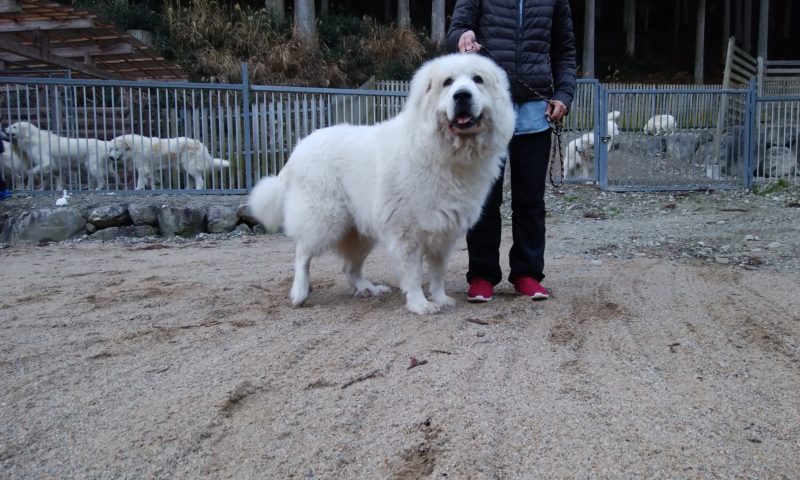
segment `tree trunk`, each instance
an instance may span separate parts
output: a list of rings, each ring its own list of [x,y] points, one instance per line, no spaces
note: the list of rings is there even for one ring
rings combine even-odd
[[[392,0],[384,0],[384,19],[388,24],[393,18],[393,4]]]
[[[727,52],[727,47],[729,40],[731,30],[730,26],[731,20],[731,0],[723,0],[724,6],[723,20],[722,33],[722,41],[721,56],[723,64],[726,60]]]
[[[307,48],[315,48],[317,40],[316,35],[316,21],[314,0],[294,0],[295,17],[294,15],[296,31]]]
[[[595,0],[585,0],[584,38],[583,41],[583,78],[595,78]]]
[[[649,24],[651,8],[651,1],[649,0],[645,0],[644,5],[645,5],[644,18],[644,28],[643,28],[645,33],[649,32]]]
[[[752,53],[752,16],[753,12],[752,5],[752,0],[745,0],[744,6],[743,17],[743,37],[742,41],[743,49],[749,53]]]
[[[445,0],[433,0],[432,3],[431,28],[431,40],[435,45],[440,46],[443,44],[445,36]]]
[[[761,0],[760,3],[758,36],[758,56],[762,57],[764,60],[768,60],[768,43],[769,21],[769,0]]]
[[[284,0],[265,0],[265,8],[273,14],[277,18],[281,20],[284,18],[284,12],[285,8]]]
[[[330,0],[320,0],[320,16],[328,16],[330,13]]]
[[[627,19],[626,52],[629,57],[635,57],[635,46],[636,24],[636,2],[632,0],[628,0],[625,16]]]
[[[792,1],[788,0],[785,3],[785,9],[783,17],[784,21],[782,32],[782,36],[784,40],[788,40],[790,38],[792,30],[791,25],[792,25],[791,18],[791,9]]]
[[[398,0],[398,23],[400,27],[410,27],[411,22],[410,19],[410,5],[409,0]]]
[[[680,32],[680,24],[679,20],[681,15],[681,3],[679,0],[675,5],[673,24],[673,47],[676,47],[678,43]]]
[[[698,0],[697,5],[697,17],[696,38],[695,61],[695,84],[699,85],[703,85],[704,61],[704,50],[705,16],[706,0]]]
[[[734,15],[734,34],[740,46],[743,39],[743,21],[742,0],[735,0]]]

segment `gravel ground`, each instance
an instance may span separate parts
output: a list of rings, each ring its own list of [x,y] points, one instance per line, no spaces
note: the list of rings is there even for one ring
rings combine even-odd
[[[419,317],[404,311],[392,263],[381,248],[368,261],[364,271],[375,281],[396,287],[391,295],[357,300],[346,296],[338,259],[325,255],[312,263],[312,293],[306,308],[289,308],[293,243],[281,235],[207,235],[193,239],[122,239],[107,243],[78,239],[49,245],[4,247],[0,305],[0,478],[800,478],[800,330],[799,191],[795,188],[760,195],[744,191],[607,194],[587,185],[548,190],[547,284],[554,296],[543,303],[516,297],[507,281],[500,284],[493,302],[477,306],[464,301],[466,252],[462,243],[450,262],[446,287],[459,303],[439,316]],[[75,194],[70,203],[87,208],[121,200],[200,205],[243,203],[242,197],[138,197]],[[0,215],[53,202],[56,197],[18,197],[0,204]],[[510,228],[503,229],[503,260],[510,244]]]

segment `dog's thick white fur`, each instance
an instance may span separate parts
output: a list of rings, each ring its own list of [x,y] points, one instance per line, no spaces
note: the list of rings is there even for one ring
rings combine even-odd
[[[645,133],[653,135],[660,135],[662,132],[671,134],[675,132],[677,125],[675,118],[671,115],[665,114],[657,115],[650,118],[644,125],[643,130]]]
[[[592,132],[584,134],[568,143],[565,154],[564,168],[563,177],[572,177],[576,176],[584,178],[588,178],[591,174],[593,165],[595,138],[595,134]],[[606,145],[607,151],[611,151],[614,145],[618,144],[619,140],[620,130],[616,121],[620,116],[622,112],[616,111],[608,112],[607,119],[607,134],[610,138]]]
[[[400,268],[400,288],[406,295],[406,307],[416,314],[433,314],[456,303],[445,292],[444,283],[448,259],[455,244],[479,218],[484,200],[500,171],[501,163],[514,130],[515,118],[506,74],[490,60],[474,54],[452,54],[428,61],[414,75],[406,105],[395,118],[373,126],[341,125],[317,130],[299,143],[278,177],[265,177],[255,187],[248,198],[251,211],[268,229],[283,226],[285,232],[296,240],[295,276],[290,295],[292,305],[301,306],[310,293],[309,267],[312,257],[334,248],[344,259],[344,272],[355,296],[377,295],[391,290],[386,286],[376,286],[362,275],[362,264],[376,242],[384,243]],[[429,266],[429,302],[422,288],[424,259]]]
[[[26,177],[31,166],[27,157],[21,152],[16,144],[2,140],[4,150],[0,155],[0,167],[3,177],[10,182],[13,177],[19,186],[24,185]],[[32,190],[32,177],[28,176],[29,183],[28,186]]]
[[[129,134],[117,137],[112,140],[115,146],[110,153],[111,157],[128,162],[133,166],[138,176],[135,190],[144,190],[149,183],[150,189],[155,188],[155,180],[154,175],[164,170],[183,170],[193,179],[196,189],[201,190],[205,188],[205,176],[214,168],[227,168],[231,164],[226,160],[212,157],[206,146],[199,140],[186,137],[162,138]]]
[[[56,189],[61,190],[64,185],[60,174],[70,168],[78,168],[83,165],[91,178],[95,182],[97,191],[106,188],[106,180],[110,174],[112,179],[116,179],[116,174],[113,168],[109,169],[107,161],[107,153],[111,145],[105,141],[87,138],[72,138],[64,137],[40,128],[29,122],[17,122],[8,126],[5,131],[10,139],[29,160],[32,166],[29,172],[30,177],[44,176],[52,174],[56,181]]]
[[[564,164],[564,177],[572,176],[588,177],[590,173],[590,165],[591,161],[594,157],[594,148],[595,134],[591,132],[582,135],[569,142],[566,148]]]

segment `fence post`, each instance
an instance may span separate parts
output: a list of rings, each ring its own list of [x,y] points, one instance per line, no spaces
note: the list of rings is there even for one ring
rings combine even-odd
[[[753,159],[756,149],[754,145],[754,140],[758,141],[757,133],[760,126],[760,121],[756,111],[758,107],[756,91],[756,80],[751,78],[747,92],[747,106],[745,114],[745,154],[744,169],[745,167],[744,177],[745,187],[749,189],[752,188],[754,179],[753,168]]]
[[[250,101],[250,86],[248,70],[248,64],[243,62],[241,65],[242,73],[242,90],[243,112],[243,130],[244,144],[243,148],[245,157],[245,174],[246,188],[249,192],[252,188],[253,184],[252,153],[251,130],[252,126],[251,122]]]
[[[595,115],[595,130],[597,137],[595,144],[595,157],[598,159],[596,171],[599,185],[602,190],[606,190],[608,186],[608,150],[602,140],[604,135],[607,135],[607,123],[606,119],[608,114],[606,89],[598,81],[596,90]]]

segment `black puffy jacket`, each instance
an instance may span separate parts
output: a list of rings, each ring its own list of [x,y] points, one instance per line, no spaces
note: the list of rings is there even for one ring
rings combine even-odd
[[[458,51],[458,42],[462,34],[469,29],[474,31],[483,53],[488,54],[510,74],[513,99],[517,102],[541,99],[520,82],[524,82],[545,97],[559,100],[570,108],[576,89],[576,49],[569,0],[457,0],[446,42],[449,51]]]

